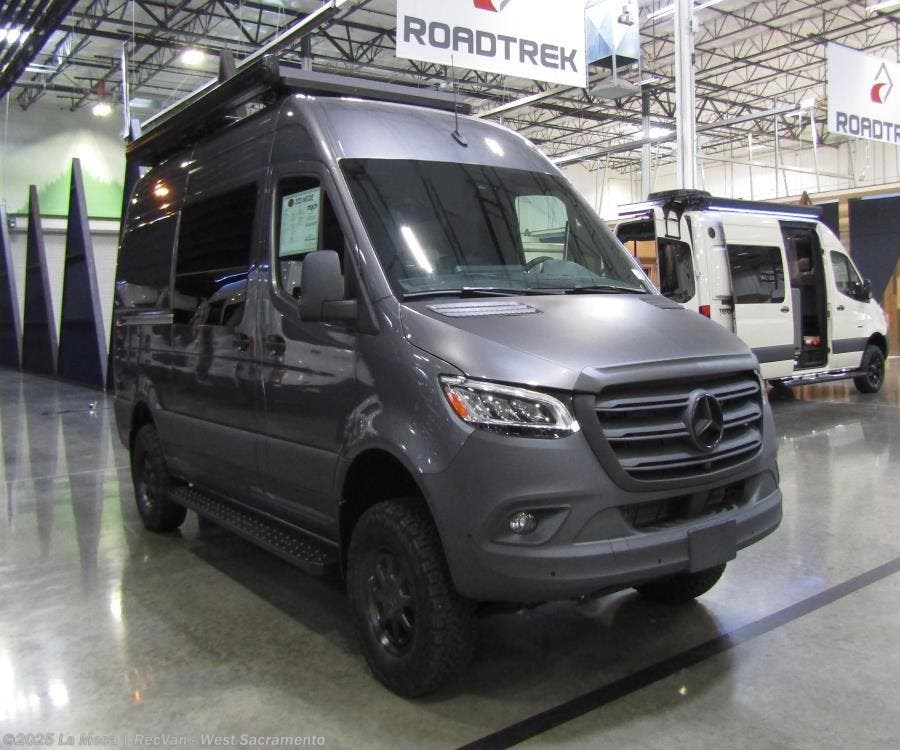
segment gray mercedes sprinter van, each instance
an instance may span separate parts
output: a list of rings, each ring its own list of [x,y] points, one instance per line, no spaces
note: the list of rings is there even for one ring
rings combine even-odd
[[[190,508],[311,572],[338,571],[343,577],[369,665],[379,681],[403,696],[433,691],[468,664],[479,604],[527,604],[604,594],[630,587],[664,602],[685,602],[712,587],[735,552],[774,531],[782,516],[773,421],[754,357],[733,333],[658,294],[640,268],[551,163],[530,142],[501,126],[456,114],[444,96],[308,73],[290,76],[268,59],[177,108],[126,149],[130,169],[145,171],[131,193],[119,251],[114,351],[117,420],[121,439],[130,450],[137,507],[146,528],[160,533],[178,528]],[[235,123],[227,114],[258,98],[266,105]]]

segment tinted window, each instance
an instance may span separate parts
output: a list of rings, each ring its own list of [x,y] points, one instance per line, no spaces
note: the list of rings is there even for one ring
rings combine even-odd
[[[150,223],[138,225],[129,230],[124,237],[117,270],[115,306],[122,308],[166,308],[168,304],[173,249],[177,224],[176,216],[169,216]]]
[[[288,295],[298,299],[301,291],[302,261],[308,253],[324,249],[337,251],[343,263],[344,237],[337,218],[327,194],[316,176],[294,176],[280,180],[276,202],[276,246],[275,269],[280,288]]]
[[[836,285],[839,291],[847,296],[855,298],[861,296],[861,292],[862,284],[861,279],[849,258],[841,253],[837,252],[831,252],[831,262]]]
[[[243,291],[250,261],[254,218],[256,203],[256,186],[251,185],[184,207],[181,218],[172,306],[176,314],[176,322],[191,321],[213,324],[224,324],[223,310],[226,304],[243,306]],[[241,317],[232,308],[228,323],[232,324]]]
[[[395,291],[402,295],[462,293],[473,288],[512,291],[544,290],[558,293],[578,289],[647,292],[641,271],[594,212],[577,196],[565,180],[551,174],[478,165],[410,160],[343,160],[341,164],[380,261]]]
[[[727,245],[735,303],[782,303],[785,297],[784,272],[781,251],[776,247],[741,245]]]
[[[662,239],[658,241],[657,252],[660,291],[665,296],[677,302],[687,302],[695,295],[695,281],[691,250],[686,243],[669,239]]]

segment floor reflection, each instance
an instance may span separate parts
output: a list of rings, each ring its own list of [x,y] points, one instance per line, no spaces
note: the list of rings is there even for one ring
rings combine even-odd
[[[669,609],[626,591],[585,605],[556,603],[518,613],[492,615],[480,620],[476,660],[460,682],[421,702],[402,701],[381,688],[369,675],[350,622],[342,586],[306,576],[274,557],[191,514],[179,533],[157,536],[144,531],[135,510],[127,453],[116,438],[109,398],[81,388],[0,370],[0,434],[4,511],[0,520],[0,724],[22,732],[49,724],[61,731],[102,726],[106,731],[280,733],[298,723],[329,737],[335,746],[446,747],[456,746],[644,669],[807,598],[896,556],[899,523],[900,441],[897,401],[900,380],[892,367],[883,393],[864,397],[847,384],[803,387],[789,400],[772,403],[778,427],[785,516],[780,530],[759,544],[742,551],[715,588],[692,606]],[[753,651],[739,647],[699,669],[678,674],[626,716],[612,712],[575,744],[601,746],[603,733],[657,719],[685,706],[717,705],[716,720],[732,720],[758,698],[745,694],[740,675],[759,670]],[[794,650],[804,664],[828,664],[828,655],[845,648],[863,655],[885,641],[883,632],[865,630],[874,613],[860,610],[837,625],[840,639],[795,643]],[[821,689],[814,674],[798,686],[796,663],[766,663],[767,689],[790,697]],[[885,618],[897,609],[896,599],[874,599]],[[789,735],[783,746],[802,746],[803,737]],[[646,737],[631,746],[655,746],[658,738]],[[689,731],[685,743],[702,747]],[[697,723],[708,734],[708,715]]]

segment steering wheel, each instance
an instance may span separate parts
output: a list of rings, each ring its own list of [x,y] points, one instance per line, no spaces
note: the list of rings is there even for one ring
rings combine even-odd
[[[542,263],[549,260],[553,260],[554,259],[550,256],[543,255],[545,256],[539,256],[529,261],[525,264],[524,269],[526,272],[530,272],[533,268]]]

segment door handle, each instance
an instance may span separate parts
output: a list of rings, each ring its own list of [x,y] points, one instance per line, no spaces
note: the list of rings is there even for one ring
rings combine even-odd
[[[782,306],[779,310],[783,313],[788,313],[790,312],[790,308],[787,306]]]
[[[285,353],[286,347],[286,341],[281,335],[267,335],[265,338],[265,347],[268,354],[273,357],[280,357]]]
[[[233,338],[234,346],[238,351],[245,352],[249,350],[252,340],[250,336],[242,333],[236,333]]]
[[[836,308],[837,311],[844,311],[845,309],[844,305],[838,305]]]

